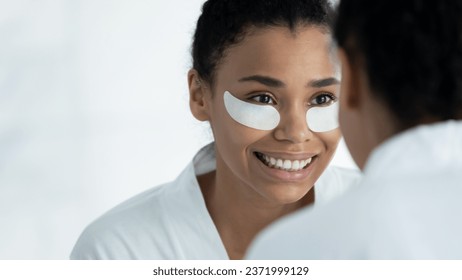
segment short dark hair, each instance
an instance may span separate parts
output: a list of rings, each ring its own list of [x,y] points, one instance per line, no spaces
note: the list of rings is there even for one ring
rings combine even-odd
[[[201,78],[213,85],[214,77],[217,66],[225,55],[226,50],[231,46],[237,44],[242,41],[250,27],[286,26],[293,31],[299,24],[318,25],[324,27],[329,33],[333,17],[333,8],[327,0],[208,0],[203,4],[202,13],[199,17],[193,39],[192,50],[193,68],[197,71]]]
[[[417,125],[429,118],[439,120],[460,119],[462,115],[462,0],[440,0],[436,1],[416,0],[395,1],[389,0],[341,0],[334,26],[334,37],[340,47],[344,49],[351,63],[362,61],[367,72],[371,88],[376,97],[385,102],[403,129]]]

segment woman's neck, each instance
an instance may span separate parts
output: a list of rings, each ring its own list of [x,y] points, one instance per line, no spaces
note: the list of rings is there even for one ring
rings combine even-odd
[[[256,192],[250,187],[229,178],[222,178],[216,171],[199,176],[198,179],[208,211],[218,231],[230,259],[242,259],[249,245],[256,235],[265,227],[277,219],[294,211],[304,206],[314,202],[314,187],[309,191],[307,195],[297,202],[282,205],[270,202]]]

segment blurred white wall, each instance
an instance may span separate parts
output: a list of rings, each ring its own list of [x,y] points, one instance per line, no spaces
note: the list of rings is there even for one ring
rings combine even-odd
[[[173,179],[184,167],[199,147],[212,139],[207,127],[194,120],[189,113],[186,74],[190,66],[189,48],[195,24],[203,0],[172,0],[168,1],[148,0],[127,1],[121,0],[18,0],[12,1],[0,0],[0,259],[67,259],[74,243],[85,226],[114,205],[150,187]],[[354,166],[343,144],[334,159],[334,165]]]

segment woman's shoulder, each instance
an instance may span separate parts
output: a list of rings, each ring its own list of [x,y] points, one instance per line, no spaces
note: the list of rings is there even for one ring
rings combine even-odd
[[[148,213],[151,217],[157,214],[161,213],[164,204],[169,198],[171,192],[175,186],[174,182],[172,182],[153,187],[130,198],[117,205],[98,218],[93,224],[98,223],[102,223],[106,221],[112,223],[125,220],[122,218],[141,217],[145,217]]]
[[[152,188],[137,195],[125,201],[111,209],[91,223],[86,227],[80,236],[75,246],[71,255],[71,259],[132,259],[137,258],[136,254],[133,250],[137,240],[145,239],[147,235],[152,234],[158,237],[165,236],[164,218],[168,211],[165,206],[169,204],[169,190],[175,186],[169,183]]]
[[[196,176],[196,172],[213,168],[214,157],[210,150],[210,144],[204,150],[199,152],[174,181],[151,188],[121,203],[104,214],[86,227],[76,244],[70,258],[77,259],[172,259],[179,258],[175,253],[175,249],[170,247],[176,243],[171,241],[176,238],[175,234],[183,234],[187,231],[196,232],[211,230],[209,218]],[[191,219],[197,223],[190,223]]]
[[[181,223],[186,211],[192,215],[195,209],[201,209],[200,190],[196,184],[192,162],[174,181],[151,188],[123,202],[111,209],[87,226],[79,238],[74,248],[71,258],[84,259],[131,259],[140,257],[137,253],[146,251],[142,248],[138,248],[138,244],[143,240],[145,244],[153,244],[153,251],[158,250],[161,243],[168,243],[169,237],[169,231],[171,227]],[[202,213],[195,213],[198,217]],[[161,258],[168,258],[163,254]],[[148,258],[156,258],[155,255]]]

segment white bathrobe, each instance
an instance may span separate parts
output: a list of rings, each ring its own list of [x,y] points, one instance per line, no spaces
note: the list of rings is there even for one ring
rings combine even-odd
[[[274,224],[260,235],[248,251],[247,258],[252,259],[462,259],[462,121],[448,121],[430,125],[422,126],[403,132],[385,142],[373,151],[365,166],[363,180],[357,188],[323,206],[298,212]]]

